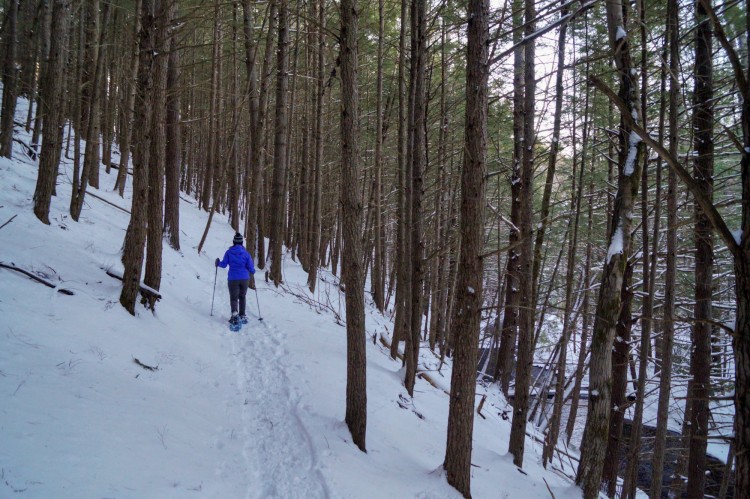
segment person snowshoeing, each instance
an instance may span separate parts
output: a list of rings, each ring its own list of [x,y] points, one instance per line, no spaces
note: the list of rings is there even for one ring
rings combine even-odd
[[[250,275],[255,273],[253,259],[243,246],[243,237],[240,233],[236,233],[233,239],[233,245],[226,251],[222,260],[216,257],[215,264],[218,267],[225,268],[229,265],[228,278],[228,287],[230,296],[231,312],[231,317],[229,321],[232,325],[237,325],[241,323],[247,323],[246,310],[246,295],[250,282]]]

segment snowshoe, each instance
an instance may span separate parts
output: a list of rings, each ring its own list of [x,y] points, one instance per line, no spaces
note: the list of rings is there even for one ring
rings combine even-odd
[[[234,332],[238,332],[241,329],[242,323],[240,320],[239,316],[235,314],[229,320],[229,329]]]

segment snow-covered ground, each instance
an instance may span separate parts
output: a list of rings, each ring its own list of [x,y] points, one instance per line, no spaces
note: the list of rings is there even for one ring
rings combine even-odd
[[[257,294],[248,294],[249,323],[238,333],[230,333],[226,324],[229,309],[225,270],[219,269],[212,315],[215,270],[212,262],[231,244],[233,233],[224,216],[216,215],[203,253],[196,249],[208,216],[186,195],[181,203],[181,252],[164,245],[162,296],[154,314],[139,305],[135,318],[118,305],[121,283],[106,274],[106,269],[121,270],[120,253],[129,215],[88,194],[80,222],[73,222],[68,215],[71,164],[65,158],[47,226],[38,221],[32,211],[37,165],[17,146],[13,161],[0,159],[0,226],[0,262],[28,270],[58,286],[50,289],[17,272],[0,268],[0,498],[177,497],[237,498],[459,498],[442,474],[449,396],[418,378],[414,400],[408,397],[402,383],[401,363],[391,360],[385,347],[373,337],[391,331],[391,322],[368,304],[367,389],[368,403],[367,454],[354,447],[344,421],[346,369],[346,334],[336,315],[344,310],[335,277],[324,271],[315,296],[308,294],[304,270],[287,256],[283,267],[285,286],[278,289],[259,278]],[[472,488],[474,498],[573,498],[582,495],[560,471],[541,469],[539,447],[529,438],[523,471],[518,470],[507,453],[510,409],[494,389],[479,389],[478,396],[489,394],[481,415],[475,418]],[[449,388],[450,362],[437,372],[438,358],[423,347],[421,363],[442,388]],[[124,200],[112,191],[115,178],[102,172],[101,189],[91,192],[129,211],[129,190]],[[25,116],[25,103],[21,100],[17,116]],[[30,140],[20,129],[17,138],[26,143]]]

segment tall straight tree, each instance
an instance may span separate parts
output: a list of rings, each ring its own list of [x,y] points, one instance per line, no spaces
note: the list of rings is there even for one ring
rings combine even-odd
[[[321,232],[322,176],[321,172],[323,161],[323,110],[325,83],[324,79],[325,59],[325,0],[317,0],[317,50],[315,51],[317,58],[316,68],[315,115],[314,135],[313,140],[314,144],[313,177],[313,184],[311,198],[312,214],[309,225],[309,262],[310,268],[308,276],[308,286],[311,292],[315,292],[318,268],[320,261],[319,253],[320,249]]]
[[[672,373],[672,353],[674,338],[677,233],[677,181],[675,172],[670,170],[668,179],[667,196],[666,268],[664,278],[664,294],[662,335],[661,344],[662,354],[659,378],[658,414],[652,462],[654,473],[649,496],[654,499],[661,498],[662,480],[665,460]],[[667,4],[667,32],[669,55],[669,69],[672,76],[669,80],[668,107],[669,135],[669,152],[676,158],[678,153],[678,115],[679,84],[675,79],[678,72],[679,44],[679,29],[678,0],[669,0]]]
[[[711,221],[697,202],[695,208],[695,288],[694,323],[692,329],[691,372],[692,378],[691,389],[690,434],[687,493],[689,498],[703,498],[706,476],[706,452],[708,436],[711,356],[713,272],[714,264],[712,228]],[[694,176],[708,202],[713,202],[714,147],[713,136],[713,100],[712,27],[705,8],[700,2],[696,2],[695,61],[693,103],[693,126]]]
[[[463,166],[461,176],[461,249],[459,260],[458,281],[451,329],[453,333],[454,365],[452,370],[446,452],[444,465],[449,483],[466,497],[470,497],[471,460],[477,356],[483,284],[483,243],[487,146],[488,74],[489,0],[469,0],[468,8],[466,106]]]
[[[407,146],[408,175],[406,176],[407,190],[407,205],[405,209],[410,212],[407,236],[410,251],[407,257],[411,262],[407,293],[411,294],[408,303],[411,308],[410,321],[405,330],[405,354],[406,362],[405,385],[409,394],[413,395],[418,361],[422,312],[421,300],[423,281],[423,246],[421,225],[422,172],[426,155],[424,150],[426,109],[425,92],[425,61],[427,54],[425,34],[426,30],[426,0],[412,0],[410,9],[411,33],[410,89]]]
[[[377,53],[376,98],[375,152],[374,159],[375,179],[374,228],[373,232],[374,238],[374,258],[371,276],[373,299],[378,310],[382,312],[385,310],[384,282],[385,268],[385,232],[382,209],[383,191],[382,187],[383,167],[383,154],[382,150],[383,142],[383,52],[385,19],[384,12],[384,0],[378,0],[378,30]]]
[[[49,52],[46,56],[40,90],[40,105],[37,109],[37,117],[44,116],[44,129],[38,176],[34,196],[34,212],[38,219],[48,225],[51,199],[55,189],[62,144],[63,130],[63,87],[68,38],[68,26],[70,15],[70,0],[54,0],[51,7],[51,27],[49,33]]]
[[[164,232],[171,247],[176,250],[180,250],[179,199],[180,168],[182,163],[182,137],[180,120],[181,106],[181,96],[178,88],[180,77],[180,53],[177,49],[176,37],[173,32],[169,39],[166,106],[166,146],[165,169],[165,193]],[[169,2],[168,9],[168,19],[173,20],[177,14],[176,2]]]
[[[362,211],[362,201],[359,186],[360,178],[358,137],[359,133],[358,90],[357,66],[358,62],[358,16],[356,0],[341,0],[340,60],[341,64],[342,107],[341,115],[342,165],[341,201],[343,224],[343,278],[346,285],[347,372],[346,401],[346,413],[345,420],[354,441],[361,451],[366,452],[366,425],[367,419],[365,318],[364,311],[364,276],[361,241]]]
[[[274,154],[271,201],[271,218],[269,250],[271,254],[271,270],[270,275],[276,286],[282,282],[282,246],[284,237],[286,168],[287,164],[287,102],[289,51],[289,18],[287,0],[279,0],[278,21],[277,69],[274,142]]]
[[[737,305],[736,327],[732,342],[735,355],[735,432],[736,478],[735,493],[737,497],[750,496],[750,204],[746,201],[750,199],[750,50],[747,54],[744,78],[740,64],[735,64],[735,77],[743,93],[741,119],[744,149],[741,153],[741,176],[743,205],[742,210],[742,222],[739,241],[736,248],[731,247],[731,241],[727,241],[734,255],[735,279],[735,293]],[[745,1],[745,48],[750,47],[750,0]]]
[[[147,237],[147,256],[145,268],[144,283],[156,290],[160,289],[162,269],[164,184],[166,152],[167,86],[169,47],[169,39],[168,28],[171,23],[169,4],[172,0],[155,0],[155,54],[154,58],[152,95],[150,100],[151,136],[149,162],[149,179]]]
[[[153,70],[155,54],[155,0],[143,0],[140,13],[141,19],[139,36],[139,59],[135,117],[135,122],[145,124],[135,128],[133,162],[133,189],[130,221],[126,233],[122,258],[123,268],[123,286],[120,297],[120,302],[127,311],[133,315],[141,280],[144,255],[144,248],[147,234],[149,165],[151,144],[151,127],[148,126],[153,82]]]
[[[397,278],[396,283],[394,328],[390,355],[394,360],[397,356],[399,342],[405,340],[410,341],[407,330],[411,322],[409,315],[411,311],[411,307],[408,301],[411,296],[410,291],[411,287],[410,282],[411,277],[409,245],[410,240],[407,236],[407,229],[410,225],[409,194],[411,182],[407,183],[409,162],[407,158],[407,103],[408,99],[406,93],[406,46],[407,20],[409,0],[401,0],[401,7],[399,44],[398,85],[398,116],[397,149],[398,165],[397,169],[398,185],[396,251]]]
[[[523,114],[523,146],[519,196],[520,196],[518,225],[520,232],[518,259],[518,342],[512,424],[509,448],[514,457],[514,464],[520,468],[523,464],[528,408],[531,367],[533,360],[533,338],[535,306],[533,302],[533,243],[532,239],[533,191],[533,170],[535,134],[534,118],[535,110],[535,42],[531,36],[534,32],[536,15],[535,0],[525,0],[524,16],[525,20],[525,37],[529,38],[524,46],[525,56]]]
[[[518,229],[520,208],[521,166],[523,151],[523,113],[525,52],[521,41],[523,37],[523,0],[513,0],[513,40],[515,45],[514,54],[513,107],[513,161],[510,181],[511,185],[511,226],[509,232],[508,256],[506,262],[506,281],[501,338],[496,369],[495,378],[500,377],[501,390],[508,396],[511,377],[514,370],[514,354],[518,331],[518,285],[520,271],[518,245],[520,234]]]
[[[10,0],[6,7],[5,26],[2,39],[2,47],[5,54],[2,63],[2,80],[3,84],[2,103],[2,110],[0,116],[0,156],[11,158],[14,120],[17,96],[18,73],[17,68],[17,24],[19,0]]]
[[[580,208],[580,204],[583,181],[578,184],[578,193],[571,201],[571,207],[576,211],[572,241],[568,249],[568,260],[566,273],[565,308],[561,338],[561,347],[556,369],[557,377],[553,410],[545,443],[543,462],[545,467],[552,459],[558,437],[562,411],[568,338],[571,324],[571,306],[573,290],[573,276]],[[562,111],[563,83],[567,24],[563,24],[560,29],[558,41],[555,111],[549,162],[542,203],[541,221],[536,235],[534,251],[533,281],[535,290],[533,294],[534,303],[537,303],[538,277],[541,265],[541,249],[544,239],[544,233],[548,224],[549,207],[559,145]],[[585,146],[579,171],[583,172],[585,168]],[[564,19],[568,14],[570,9],[566,6],[562,10],[560,16]],[[587,121],[584,117],[584,145],[587,139]]]
[[[639,159],[643,146],[640,137],[632,132],[632,121],[637,122],[642,115],[640,107],[640,96],[636,78],[637,72],[633,66],[624,13],[626,6],[621,0],[612,0],[606,4],[607,23],[610,47],[613,53],[620,84],[619,95],[625,106],[619,132],[618,165],[618,185],[609,232],[609,247],[605,262],[596,310],[591,348],[588,414],[581,447],[581,458],[575,482],[583,488],[585,498],[597,497],[600,485],[607,442],[611,408],[612,378],[612,350],[617,322],[620,311],[623,280],[630,249],[632,226],[632,213],[639,187],[641,163]]]
[[[131,144],[135,125],[133,121],[137,88],[139,61],[139,54],[140,12],[142,0],[136,0],[135,5],[135,11],[133,17],[134,26],[132,40],[133,45],[129,61],[130,65],[127,71],[129,71],[125,78],[125,96],[123,124],[123,130],[121,130],[121,159],[115,184],[115,189],[117,189],[120,197],[124,197],[124,192],[131,155]]]

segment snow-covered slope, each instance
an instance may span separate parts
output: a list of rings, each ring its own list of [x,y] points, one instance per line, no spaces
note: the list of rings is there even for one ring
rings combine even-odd
[[[306,273],[287,256],[284,263],[285,286],[278,289],[258,279],[258,292],[247,295],[251,321],[237,334],[227,330],[228,300],[225,271],[219,269],[212,317],[211,310],[215,272],[213,261],[230,245],[233,233],[224,216],[216,216],[203,254],[195,250],[207,218],[186,195],[181,204],[182,250],[178,253],[164,244],[162,298],[153,314],[141,306],[133,318],[119,304],[120,282],[105,274],[107,269],[122,270],[119,256],[129,215],[88,194],[80,222],[73,222],[68,215],[70,161],[64,160],[48,227],[37,220],[32,211],[37,165],[17,147],[13,161],[0,159],[0,226],[0,262],[23,268],[57,285],[53,290],[15,271],[0,268],[0,497],[77,498],[101,497],[314,498],[459,498],[442,473],[449,396],[418,378],[414,400],[408,398],[401,382],[401,367],[373,337],[391,330],[391,322],[368,305],[368,411],[367,454],[354,447],[343,420],[345,404],[346,334],[335,314],[345,315],[335,277],[324,271],[315,297],[305,288]],[[529,439],[523,473],[506,453],[510,426],[501,415],[510,411],[496,392],[492,391],[475,426],[472,489],[474,498],[566,498],[580,497],[580,491],[557,472],[541,469],[538,450]],[[129,211],[130,201],[113,194],[114,176],[102,172],[101,189],[91,192]],[[449,387],[450,364],[431,374],[443,387]],[[425,368],[437,369],[438,360],[426,347],[421,358]],[[135,362],[157,368],[151,372]]]

